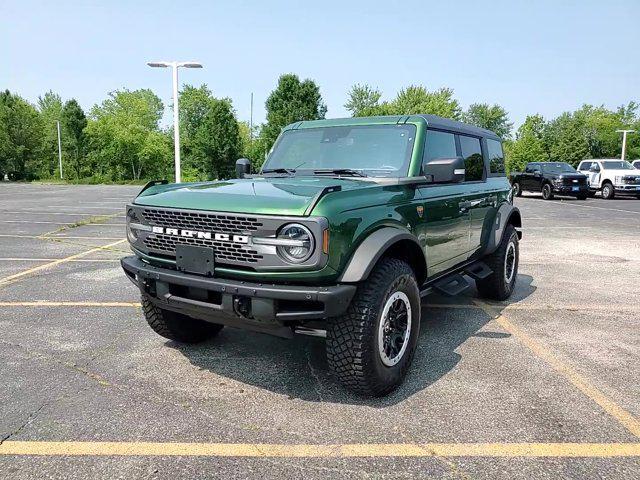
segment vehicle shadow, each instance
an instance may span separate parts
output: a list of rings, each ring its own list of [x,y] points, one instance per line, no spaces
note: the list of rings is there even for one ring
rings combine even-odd
[[[323,339],[298,335],[292,340],[282,339],[265,335],[226,328],[212,341],[197,345],[186,345],[168,341],[166,345],[179,351],[194,365],[201,369],[246,385],[252,385],[292,399],[369,406],[375,408],[382,408],[399,403],[432,385],[453,369],[462,358],[456,349],[471,337],[478,337],[490,342],[501,341],[511,335],[500,331],[479,331],[492,319],[489,315],[471,304],[478,294],[471,288],[467,294],[453,298],[431,295],[424,300],[420,339],[411,370],[402,386],[388,396],[381,398],[367,398],[353,394],[344,389],[330,374],[325,356],[325,343]],[[492,304],[498,311],[510,303],[519,301],[531,295],[536,289],[529,275],[518,275],[516,289],[510,301]],[[445,304],[455,305],[446,309]]]

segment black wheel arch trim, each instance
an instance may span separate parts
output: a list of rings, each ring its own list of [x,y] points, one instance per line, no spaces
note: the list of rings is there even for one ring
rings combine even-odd
[[[499,246],[507,225],[512,224],[517,229],[518,239],[522,238],[522,233],[520,229],[522,226],[522,219],[519,209],[511,204],[505,203],[498,209],[491,228],[489,231],[486,246],[483,255],[492,254]]]
[[[339,283],[354,283],[366,280],[374,267],[389,249],[399,242],[404,241],[409,241],[415,244],[421,253],[421,258],[424,263],[424,269],[426,275],[426,259],[424,256],[424,251],[415,236],[405,231],[392,227],[384,227],[371,233],[356,249],[354,253],[351,257],[338,280]]]

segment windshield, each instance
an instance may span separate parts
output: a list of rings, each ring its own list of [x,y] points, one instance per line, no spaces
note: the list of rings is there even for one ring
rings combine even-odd
[[[310,174],[345,169],[352,170],[367,176],[382,177],[405,177],[407,173],[415,140],[416,126],[407,124],[401,125],[365,125],[315,128],[284,131],[263,167],[263,171],[285,169],[291,173],[296,172]]]
[[[628,161],[624,161],[620,160],[622,161],[603,161],[602,164],[604,169],[627,170],[633,170],[634,168]]]
[[[545,173],[555,174],[568,173],[576,173],[576,170],[571,165],[562,162],[558,163],[553,163],[549,162],[542,164],[542,171]]]

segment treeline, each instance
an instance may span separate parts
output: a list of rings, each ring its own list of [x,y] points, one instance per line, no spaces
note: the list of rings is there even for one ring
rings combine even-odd
[[[131,91],[124,89],[110,93],[107,99],[85,112],[75,99],[64,100],[57,94],[47,91],[34,105],[10,91],[0,92],[0,175],[22,180],[43,180],[59,178],[56,122],[60,122],[64,178],[69,181],[92,182],[122,182],[173,177],[173,130],[159,126],[165,107],[156,93],[146,89]],[[640,129],[640,118],[637,104],[633,102],[614,111],[589,105],[548,120],[538,115],[529,116],[513,135],[513,126],[505,109],[499,105],[475,103],[464,110],[450,88],[431,91],[421,86],[408,86],[389,100],[383,100],[382,92],[367,85],[355,84],[348,93],[345,107],[353,116],[394,115],[429,113],[470,123],[494,131],[504,139],[508,170],[518,170],[528,161],[567,161],[575,165],[584,158],[619,157],[621,152],[620,134],[615,131],[624,128]],[[295,74],[281,76],[266,102],[266,123],[250,128],[248,123],[239,121],[230,98],[216,98],[205,84],[198,88],[185,84],[180,92],[180,124],[183,180],[188,181],[227,178],[233,175],[236,159],[243,156],[251,159],[255,169],[259,168],[283,126],[296,121],[325,118],[327,110],[317,84],[310,79],[300,80]],[[629,138],[627,158],[640,158],[640,139],[632,134]]]

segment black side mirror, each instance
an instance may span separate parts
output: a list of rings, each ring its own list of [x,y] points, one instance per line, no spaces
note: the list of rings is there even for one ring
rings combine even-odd
[[[251,163],[249,159],[243,158],[241,158],[236,161],[236,174],[237,178],[244,178],[245,175],[250,173],[251,169]]]
[[[424,172],[425,176],[432,177],[434,183],[459,183],[465,180],[465,163],[463,157],[456,157],[452,158],[435,159],[424,165]]]

